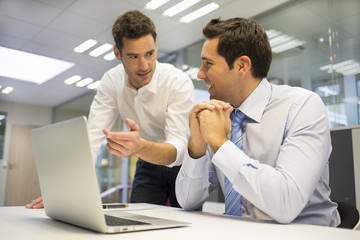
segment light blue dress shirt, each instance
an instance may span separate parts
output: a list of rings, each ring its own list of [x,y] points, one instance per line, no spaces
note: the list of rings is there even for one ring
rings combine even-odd
[[[330,194],[329,181],[328,161],[332,148],[327,113],[321,98],[313,92],[302,88],[271,84],[264,78],[257,87],[238,109],[248,116],[243,123],[243,145],[241,151],[230,140],[223,144],[215,154],[208,148],[205,156],[198,159],[185,159],[176,181],[176,194],[179,204],[186,210],[198,209],[206,200],[218,181],[224,192],[224,174],[233,184],[234,189],[240,193],[243,197],[242,203],[244,208],[242,216],[258,219],[274,220],[280,223],[287,223],[294,222],[336,227],[341,221],[337,209],[337,204],[328,199]]]

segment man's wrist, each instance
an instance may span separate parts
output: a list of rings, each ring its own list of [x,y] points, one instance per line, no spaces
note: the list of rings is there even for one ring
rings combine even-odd
[[[215,154],[220,147],[226,142],[230,139],[226,138],[213,138],[208,144],[213,152]]]
[[[143,159],[143,155],[144,155],[143,153],[145,152],[147,147],[145,146],[150,142],[148,142],[145,140],[141,138],[140,138],[138,143],[137,146],[136,151],[134,153],[135,156],[139,158]]]

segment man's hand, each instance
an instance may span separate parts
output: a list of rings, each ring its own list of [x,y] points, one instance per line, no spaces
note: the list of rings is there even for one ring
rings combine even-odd
[[[204,110],[199,113],[200,126],[202,135],[204,140],[210,147],[214,153],[228,140],[228,135],[231,131],[231,121],[229,116],[232,111],[226,110],[220,110],[216,109],[211,111],[209,110]]]
[[[132,155],[136,156],[139,152],[141,148],[141,143],[142,139],[140,138],[138,125],[134,121],[130,119],[124,120],[129,127],[129,132],[111,132],[107,129],[104,129],[103,132],[105,134],[107,141],[106,147],[110,153],[123,157],[131,156]]]
[[[199,158],[204,155],[206,151],[206,147],[207,143],[203,137],[201,130],[199,115],[202,111],[206,110],[213,111],[217,110],[220,111],[232,111],[233,107],[227,103],[217,100],[210,100],[198,104],[193,107],[189,114],[190,137],[188,144],[188,148],[189,154],[192,158]]]
[[[110,153],[117,155],[121,157],[134,156],[141,158],[141,159],[154,164],[163,165],[169,165],[173,163],[176,159],[177,154],[177,150],[172,144],[165,142],[153,142],[140,138],[138,125],[134,121],[130,119],[124,120],[129,127],[129,132],[111,132],[105,128],[103,131],[107,139],[107,143],[106,147]]]
[[[44,207],[43,200],[41,196],[32,202],[24,206],[27,208],[38,209],[39,209]]]

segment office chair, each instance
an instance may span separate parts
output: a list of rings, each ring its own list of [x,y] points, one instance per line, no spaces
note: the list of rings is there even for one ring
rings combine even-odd
[[[338,204],[338,211],[340,215],[341,220],[341,224],[337,227],[340,228],[353,229],[357,230],[360,225],[360,218],[359,213],[357,209],[351,205],[347,203],[338,201],[334,201]]]

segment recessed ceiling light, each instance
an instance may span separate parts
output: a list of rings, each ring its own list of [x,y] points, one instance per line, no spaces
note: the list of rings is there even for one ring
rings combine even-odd
[[[79,81],[81,78],[81,76],[77,75],[75,75],[69,78],[64,81],[65,84],[70,85],[74,84],[74,83]]]
[[[190,13],[191,14],[186,15],[180,19],[180,22],[187,23],[188,23],[209,13],[213,11],[218,8],[219,8],[219,5],[216,3],[213,2],[201,8]]]
[[[333,71],[337,72],[346,76],[358,74],[360,74],[360,63],[353,59],[352,59],[350,60],[349,60],[341,62],[334,64],[330,64],[320,67],[320,70],[324,71],[327,70],[329,74],[330,73]]]
[[[56,76],[74,66],[76,63],[64,61],[39,55],[3,47],[0,47],[0,75],[6,77],[41,84]]]
[[[83,87],[93,82],[93,79],[91,78],[86,78],[82,80],[77,82],[76,85],[78,87]]]
[[[290,39],[290,41],[283,43],[282,44],[272,48],[272,51],[277,54],[278,53],[283,52],[287,50],[292,49],[303,45],[307,42],[296,39]]]
[[[109,52],[111,53],[106,54],[104,57],[105,60],[110,61],[115,59],[116,58],[114,52]]]
[[[89,55],[93,57],[97,57],[113,48],[113,45],[109,44],[110,43],[106,43],[104,44],[90,52]]]
[[[169,1],[170,0],[153,0],[149,2],[145,5],[145,9],[150,10],[154,10],[161,6]]]
[[[269,39],[272,39],[276,37],[281,34],[281,32],[273,29],[269,29],[271,30],[266,30],[266,33]]]
[[[11,93],[14,89],[13,87],[7,87],[3,89],[2,92],[3,94],[7,94]]]
[[[92,83],[87,86],[88,89],[95,89],[99,87],[101,82],[99,79],[98,81],[96,81]]]
[[[295,37],[288,35],[276,30],[272,29],[266,31],[266,33],[269,39],[270,44],[272,48],[272,50],[275,54],[286,51],[287,50],[298,47],[305,44],[306,42],[295,38]]]
[[[97,42],[97,41],[93,39],[90,39],[86,41],[78,46],[74,48],[74,51],[78,53],[81,53],[89,49],[98,43]]]
[[[174,16],[180,12],[185,10],[190,7],[201,1],[202,0],[182,0],[184,1],[180,2],[179,3],[164,11],[162,15],[170,17]]]

